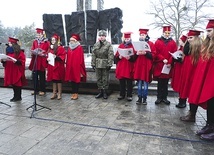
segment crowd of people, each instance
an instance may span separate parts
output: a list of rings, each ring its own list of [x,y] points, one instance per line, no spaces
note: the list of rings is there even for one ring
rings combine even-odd
[[[171,25],[163,26],[163,34],[154,42],[150,41],[149,33],[149,29],[139,28],[139,41],[135,42],[131,39],[132,32],[125,32],[123,36],[123,41],[118,47],[116,52],[114,53],[112,45],[107,39],[107,32],[103,30],[98,31],[98,40],[93,46],[92,51],[91,66],[95,72],[97,80],[97,86],[99,93],[94,97],[97,99],[101,98],[108,99],[109,79],[110,70],[115,61],[116,65],[115,76],[119,81],[120,91],[119,90],[118,100],[122,100],[133,101],[133,83],[136,82],[137,86],[137,94],[138,98],[135,103],[138,105],[142,104],[147,105],[148,87],[152,80],[157,80],[157,98],[155,102],[156,105],[163,103],[167,105],[171,105],[168,99],[168,89],[170,79],[171,81],[171,86],[175,92],[179,93],[177,108],[185,108],[188,101],[189,105],[189,111],[187,115],[180,117],[180,121],[191,122],[195,122],[197,110],[199,106],[207,110],[207,120],[206,125],[201,130],[197,131],[197,135],[206,140],[214,140],[214,84],[212,79],[214,70],[212,63],[214,63],[214,20],[210,19],[206,27],[206,38],[202,39],[200,35],[202,31],[196,30],[190,30],[187,34],[180,37],[178,46],[171,36]],[[80,43],[81,39],[79,34],[71,34],[68,48],[62,47],[59,34],[54,34],[49,40],[45,38],[43,29],[37,28],[36,30],[37,36],[32,45],[31,51],[32,57],[29,67],[33,76],[34,90],[31,95],[38,95],[42,96],[46,94],[46,82],[52,82],[53,88],[53,93],[50,99],[55,99],[60,100],[62,97],[62,82],[71,82],[72,90],[71,100],[78,100],[79,86],[81,82],[86,82],[87,76],[84,58],[84,52]],[[9,37],[6,51],[7,59],[0,59],[5,68],[4,83],[5,86],[12,86],[14,94],[10,101],[15,102],[22,100],[21,93],[23,86],[27,84],[25,76],[25,57],[24,50],[20,48],[19,40],[15,38]]]

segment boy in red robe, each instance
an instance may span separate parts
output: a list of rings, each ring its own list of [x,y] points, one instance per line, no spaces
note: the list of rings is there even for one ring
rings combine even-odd
[[[158,83],[157,86],[157,99],[155,102],[155,104],[159,104],[162,102],[169,106],[170,102],[171,101],[167,100],[168,92],[168,84],[169,80],[172,76],[172,74],[171,69],[169,73],[170,74],[163,73],[162,70],[165,65],[169,70],[171,67],[172,63],[173,63],[171,54],[169,53],[175,53],[173,52],[177,51],[177,47],[176,42],[172,39],[170,35],[171,33],[171,26],[163,26],[163,35],[159,38],[157,39],[155,43],[156,53],[154,61],[154,67],[153,76],[155,81],[156,79]]]

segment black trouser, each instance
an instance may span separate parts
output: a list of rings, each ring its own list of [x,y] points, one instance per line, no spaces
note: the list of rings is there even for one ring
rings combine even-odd
[[[21,99],[21,95],[22,87],[20,86],[13,86],[15,85],[12,86],[14,94],[13,98],[16,99]]]
[[[164,79],[160,78],[156,81],[158,81],[157,88],[157,98],[160,99],[167,99],[168,93],[168,85],[169,79]]]
[[[207,105],[207,124],[213,124],[214,126],[214,98],[210,98],[212,99],[208,100]]]
[[[125,96],[126,92],[126,85],[127,87],[127,97],[132,97],[132,91],[133,89],[132,84],[133,80],[131,79],[123,78],[125,79],[121,79],[119,80],[120,84],[120,96]]]
[[[189,104],[190,110],[190,111],[192,114],[196,114],[198,107],[199,106],[191,103]]]
[[[81,83],[77,83],[72,81],[71,83],[72,85],[72,92],[74,93],[78,93],[79,88],[79,84]]]
[[[45,71],[33,71],[33,78],[34,88],[37,93],[39,91],[46,92],[46,80],[45,75],[46,77]]]

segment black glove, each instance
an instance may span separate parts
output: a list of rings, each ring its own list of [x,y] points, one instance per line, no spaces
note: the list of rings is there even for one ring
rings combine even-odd
[[[56,56],[55,60],[58,61],[62,61],[62,59],[60,57]]]
[[[21,61],[19,60],[18,60],[14,63],[17,65],[22,65]]]
[[[107,66],[106,69],[108,72],[111,68],[111,66]]]
[[[182,58],[178,57],[176,58],[178,59],[173,59],[177,62],[182,63]]]
[[[95,66],[92,66],[93,70],[95,71],[96,70]]]

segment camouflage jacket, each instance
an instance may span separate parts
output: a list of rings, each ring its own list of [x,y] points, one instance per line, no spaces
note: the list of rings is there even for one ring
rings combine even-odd
[[[102,68],[111,67],[113,64],[114,59],[114,55],[113,48],[110,42],[106,41],[104,41],[102,45],[99,40],[98,42],[94,44],[92,51],[92,55],[91,66],[95,66],[97,68]]]

